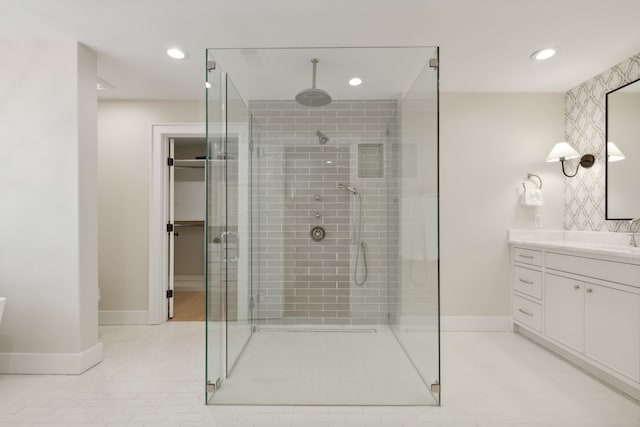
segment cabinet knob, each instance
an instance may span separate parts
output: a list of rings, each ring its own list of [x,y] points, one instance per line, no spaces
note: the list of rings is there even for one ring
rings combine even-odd
[[[591,293],[594,291],[590,288],[587,288],[586,291],[587,293]]]
[[[580,285],[574,284],[574,289],[576,290],[580,289]]]

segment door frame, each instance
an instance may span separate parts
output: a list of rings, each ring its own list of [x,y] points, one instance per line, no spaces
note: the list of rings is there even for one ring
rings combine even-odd
[[[166,229],[169,217],[168,206],[169,193],[167,160],[169,153],[168,144],[169,138],[192,137],[201,137],[206,138],[206,127],[204,123],[177,123],[173,124],[152,124],[152,139],[150,163],[149,217],[148,240],[148,324],[161,324],[168,320],[168,306],[166,302],[166,289],[168,289],[168,266],[169,246],[166,232],[159,232]]]

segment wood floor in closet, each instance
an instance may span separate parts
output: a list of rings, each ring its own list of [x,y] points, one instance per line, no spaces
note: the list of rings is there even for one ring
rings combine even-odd
[[[174,294],[174,314],[173,321],[205,321],[205,292],[181,291],[176,290]]]

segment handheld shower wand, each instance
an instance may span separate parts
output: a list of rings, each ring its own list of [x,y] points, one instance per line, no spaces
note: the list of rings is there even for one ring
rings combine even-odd
[[[362,224],[361,195],[356,186],[346,186],[343,184],[338,184],[338,188],[346,190],[350,192],[352,196],[352,232],[351,243],[357,245],[356,252],[356,256],[353,274],[355,284],[358,286],[362,286],[366,282],[368,274],[368,269],[366,255],[366,243],[360,239]],[[364,268],[364,276],[362,280],[358,280],[358,268],[361,251]]]

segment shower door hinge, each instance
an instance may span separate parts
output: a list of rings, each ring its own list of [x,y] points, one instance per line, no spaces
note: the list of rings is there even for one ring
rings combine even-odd
[[[214,382],[212,382],[208,381],[206,385],[206,392],[209,393],[213,393],[218,389],[221,387],[221,379],[219,378]]]
[[[432,58],[434,59],[430,59],[429,64],[430,67],[434,69],[438,69],[439,67],[439,60],[436,58]]]
[[[167,165],[170,166],[174,166],[174,159],[172,158],[167,158]]]
[[[166,298],[173,298],[174,294],[173,290],[167,290],[166,293]]]
[[[436,383],[431,384],[430,388],[432,393],[440,393],[440,385],[438,381],[434,382]]]
[[[166,227],[166,231],[169,232],[173,232],[174,230],[174,225],[170,223],[168,223]]]
[[[254,308],[254,297],[252,296],[249,301],[249,309],[251,312]]]
[[[209,72],[213,70],[215,70],[217,65],[215,61],[207,61],[207,71]]]

